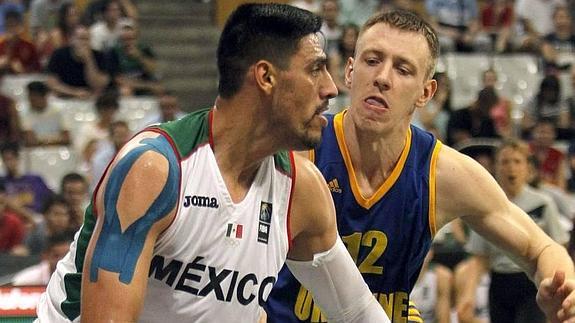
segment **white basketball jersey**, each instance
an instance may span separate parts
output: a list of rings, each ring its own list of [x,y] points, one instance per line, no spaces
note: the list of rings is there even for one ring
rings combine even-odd
[[[268,296],[287,255],[289,245],[288,228],[288,212],[293,181],[292,176],[295,172],[291,153],[281,152],[264,160],[261,165],[248,192],[240,203],[233,203],[217,165],[209,140],[209,110],[201,110],[180,120],[159,126],[156,130],[168,138],[179,161],[180,171],[180,187],[177,213],[173,222],[160,236],[155,245],[149,272],[148,283],[144,304],[139,322],[257,322],[261,312],[261,306]],[[78,322],[80,318],[80,293],[82,269],[87,246],[95,226],[94,208],[89,206],[83,227],[77,235],[69,253],[59,264],[38,307],[38,314],[42,322]]]
[[[273,158],[267,159],[261,167],[251,188],[242,202],[236,205],[232,202],[218,169],[210,145],[205,145],[197,150],[189,159],[183,162],[182,173],[182,202],[174,222],[157,243],[152,262],[142,322],[181,322],[185,319],[191,322],[256,322],[260,314],[259,308],[267,298],[286,257],[288,249],[287,224],[290,178],[275,169]]]

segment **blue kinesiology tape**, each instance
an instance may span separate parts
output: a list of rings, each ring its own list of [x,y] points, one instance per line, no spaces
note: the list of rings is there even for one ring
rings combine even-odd
[[[137,261],[142,251],[145,240],[153,224],[157,222],[167,215],[177,202],[180,173],[179,164],[167,139],[162,136],[155,138],[147,138],[140,141],[142,145],[130,151],[119,161],[110,174],[104,195],[105,217],[103,226],[94,250],[90,270],[90,281],[95,282],[98,276],[98,269],[101,268],[111,272],[119,273],[119,279],[122,283],[129,284],[133,277]],[[133,223],[122,233],[117,208],[117,203],[121,187],[128,172],[139,157],[147,151],[154,151],[160,153],[168,159],[169,168],[168,177],[164,188],[142,217]]]

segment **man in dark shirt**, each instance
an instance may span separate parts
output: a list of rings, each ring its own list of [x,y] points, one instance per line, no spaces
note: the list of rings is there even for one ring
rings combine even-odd
[[[479,92],[477,100],[468,107],[463,109],[460,109],[452,113],[448,122],[447,136],[449,145],[454,145],[472,137],[498,137],[494,123],[489,114],[491,109],[499,102],[499,98],[493,88],[487,87]]]
[[[141,44],[138,39],[138,32],[136,26],[131,22],[123,22],[122,29],[119,41],[108,53],[108,66],[121,93],[125,95],[157,95],[161,93],[162,88],[156,77],[157,61],[152,49],[148,46]]]
[[[110,78],[106,71],[105,59],[103,54],[90,48],[90,35],[88,29],[84,26],[79,25],[75,29],[71,41],[71,45],[57,49],[50,58],[47,69],[49,75],[47,84],[58,96],[86,99],[95,96],[103,90],[109,85]]]

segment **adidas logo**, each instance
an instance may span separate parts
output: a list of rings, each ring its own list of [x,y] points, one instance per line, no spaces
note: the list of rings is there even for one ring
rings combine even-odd
[[[331,192],[334,193],[342,193],[342,191],[339,185],[338,179],[336,178],[337,179],[332,179],[332,180],[328,182],[328,186]]]

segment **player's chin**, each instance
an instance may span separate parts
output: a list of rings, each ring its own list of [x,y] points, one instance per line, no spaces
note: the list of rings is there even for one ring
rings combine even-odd
[[[321,141],[321,135],[322,133],[320,128],[318,131],[311,130],[311,129],[306,132],[305,136],[301,138],[299,147],[294,150],[307,150],[314,149],[318,147]]]

